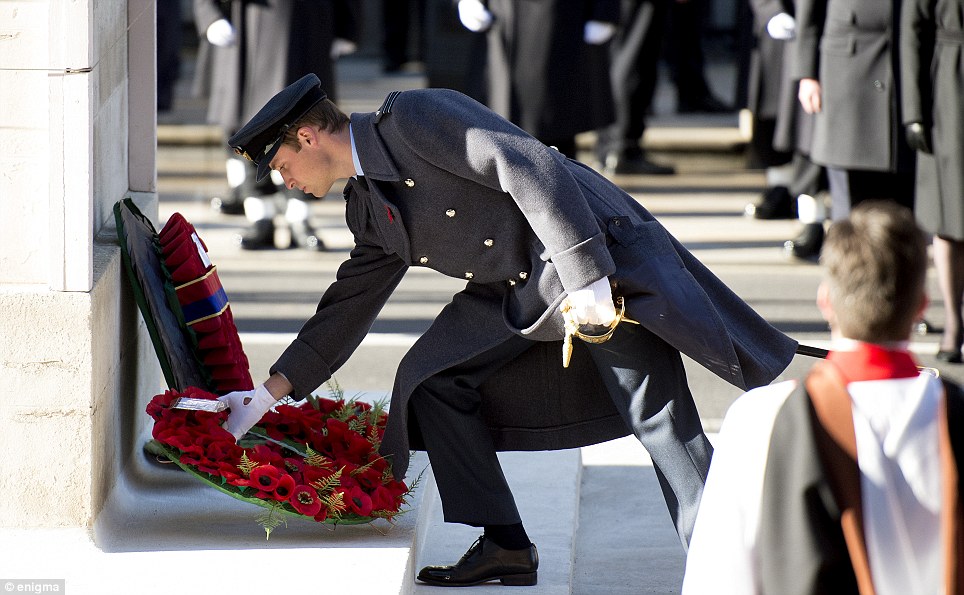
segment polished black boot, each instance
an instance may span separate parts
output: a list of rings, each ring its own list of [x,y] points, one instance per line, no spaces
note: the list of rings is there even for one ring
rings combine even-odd
[[[211,208],[223,214],[235,215],[244,214],[243,198],[240,193],[240,187],[231,189],[229,194],[224,197],[213,197],[211,200]]]
[[[538,553],[535,545],[531,543],[528,548],[517,550],[509,550],[502,548],[482,535],[467,551],[455,565],[447,566],[426,566],[419,571],[417,579],[428,584],[439,586],[469,586],[496,580],[507,586],[531,586],[537,584]]]
[[[755,204],[748,204],[745,208],[745,214],[754,218],[764,220],[789,219],[796,218],[797,214],[794,205],[793,198],[785,186],[774,186],[764,192],[759,202]]]
[[[785,242],[784,246],[787,253],[797,258],[808,260],[815,260],[819,258],[824,238],[824,229],[822,223],[806,223],[801,233],[795,239]]]
[[[248,250],[271,249],[275,247],[274,242],[274,225],[272,220],[267,218],[255,221],[254,223],[237,236],[236,241],[242,249]]]

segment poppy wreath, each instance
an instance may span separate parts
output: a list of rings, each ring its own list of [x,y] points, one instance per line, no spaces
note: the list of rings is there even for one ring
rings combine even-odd
[[[179,397],[216,400],[217,395],[192,387],[182,391],[169,390],[154,397],[145,410],[154,420],[153,439],[147,448],[150,452],[166,458],[202,481],[231,496],[268,509],[257,520],[268,536],[290,515],[329,524],[361,524],[383,519],[391,522],[401,511],[413,489],[394,479],[389,462],[378,454],[388,415],[381,405],[344,399],[337,386],[332,391],[333,398],[312,396],[300,404],[279,404],[248,433],[257,437],[236,443],[233,435],[222,427],[229,413],[178,409],[173,407]]]
[[[249,370],[249,363],[240,341],[227,296],[217,275],[217,269],[208,258],[206,246],[194,227],[179,213],[174,213],[157,236],[160,254],[170,284],[165,284],[165,291],[174,293],[172,302],[179,305],[179,318],[191,340],[192,347],[205,372],[210,376],[211,387],[220,394],[241,390],[254,389]]]

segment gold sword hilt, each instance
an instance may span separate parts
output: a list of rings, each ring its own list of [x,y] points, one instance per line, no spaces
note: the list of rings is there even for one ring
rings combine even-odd
[[[564,318],[565,334],[563,342],[563,367],[568,368],[571,358],[573,349],[572,338],[576,337],[586,342],[594,344],[604,343],[610,339],[619,323],[624,321],[633,324],[639,324],[639,322],[625,316],[625,302],[622,296],[614,299],[614,304],[619,310],[614,320],[608,326],[607,331],[600,335],[589,335],[579,331],[579,326],[571,307],[568,302],[564,303],[561,309]]]

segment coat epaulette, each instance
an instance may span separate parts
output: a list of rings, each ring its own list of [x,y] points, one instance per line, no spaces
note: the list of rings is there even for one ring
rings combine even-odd
[[[386,98],[382,105],[375,113],[374,122],[378,123],[384,115],[391,113],[392,106],[397,97],[401,93],[398,91],[392,91]]]

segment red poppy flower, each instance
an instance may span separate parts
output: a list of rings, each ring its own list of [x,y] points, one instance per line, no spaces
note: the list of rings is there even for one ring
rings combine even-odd
[[[270,493],[276,489],[282,476],[282,472],[278,468],[268,464],[263,464],[252,470],[249,477],[250,485],[261,491]]]
[[[392,512],[397,511],[398,505],[393,494],[388,489],[383,486],[376,486],[370,494],[372,502],[372,509],[378,511],[388,511]]]
[[[305,485],[299,485],[294,488],[288,501],[298,512],[304,515],[313,517],[319,513],[322,508],[322,504],[315,490],[309,486]]]
[[[284,468],[284,458],[278,451],[280,447],[273,444],[260,444],[248,450],[248,458],[262,464],[274,466],[280,468]]]
[[[371,497],[364,492],[360,487],[357,486],[350,489],[344,493],[344,500],[347,507],[348,511],[363,517],[369,516],[373,510]]]
[[[295,481],[289,474],[283,474],[280,478],[273,492],[273,499],[281,501],[287,501],[290,497],[296,486]]]

